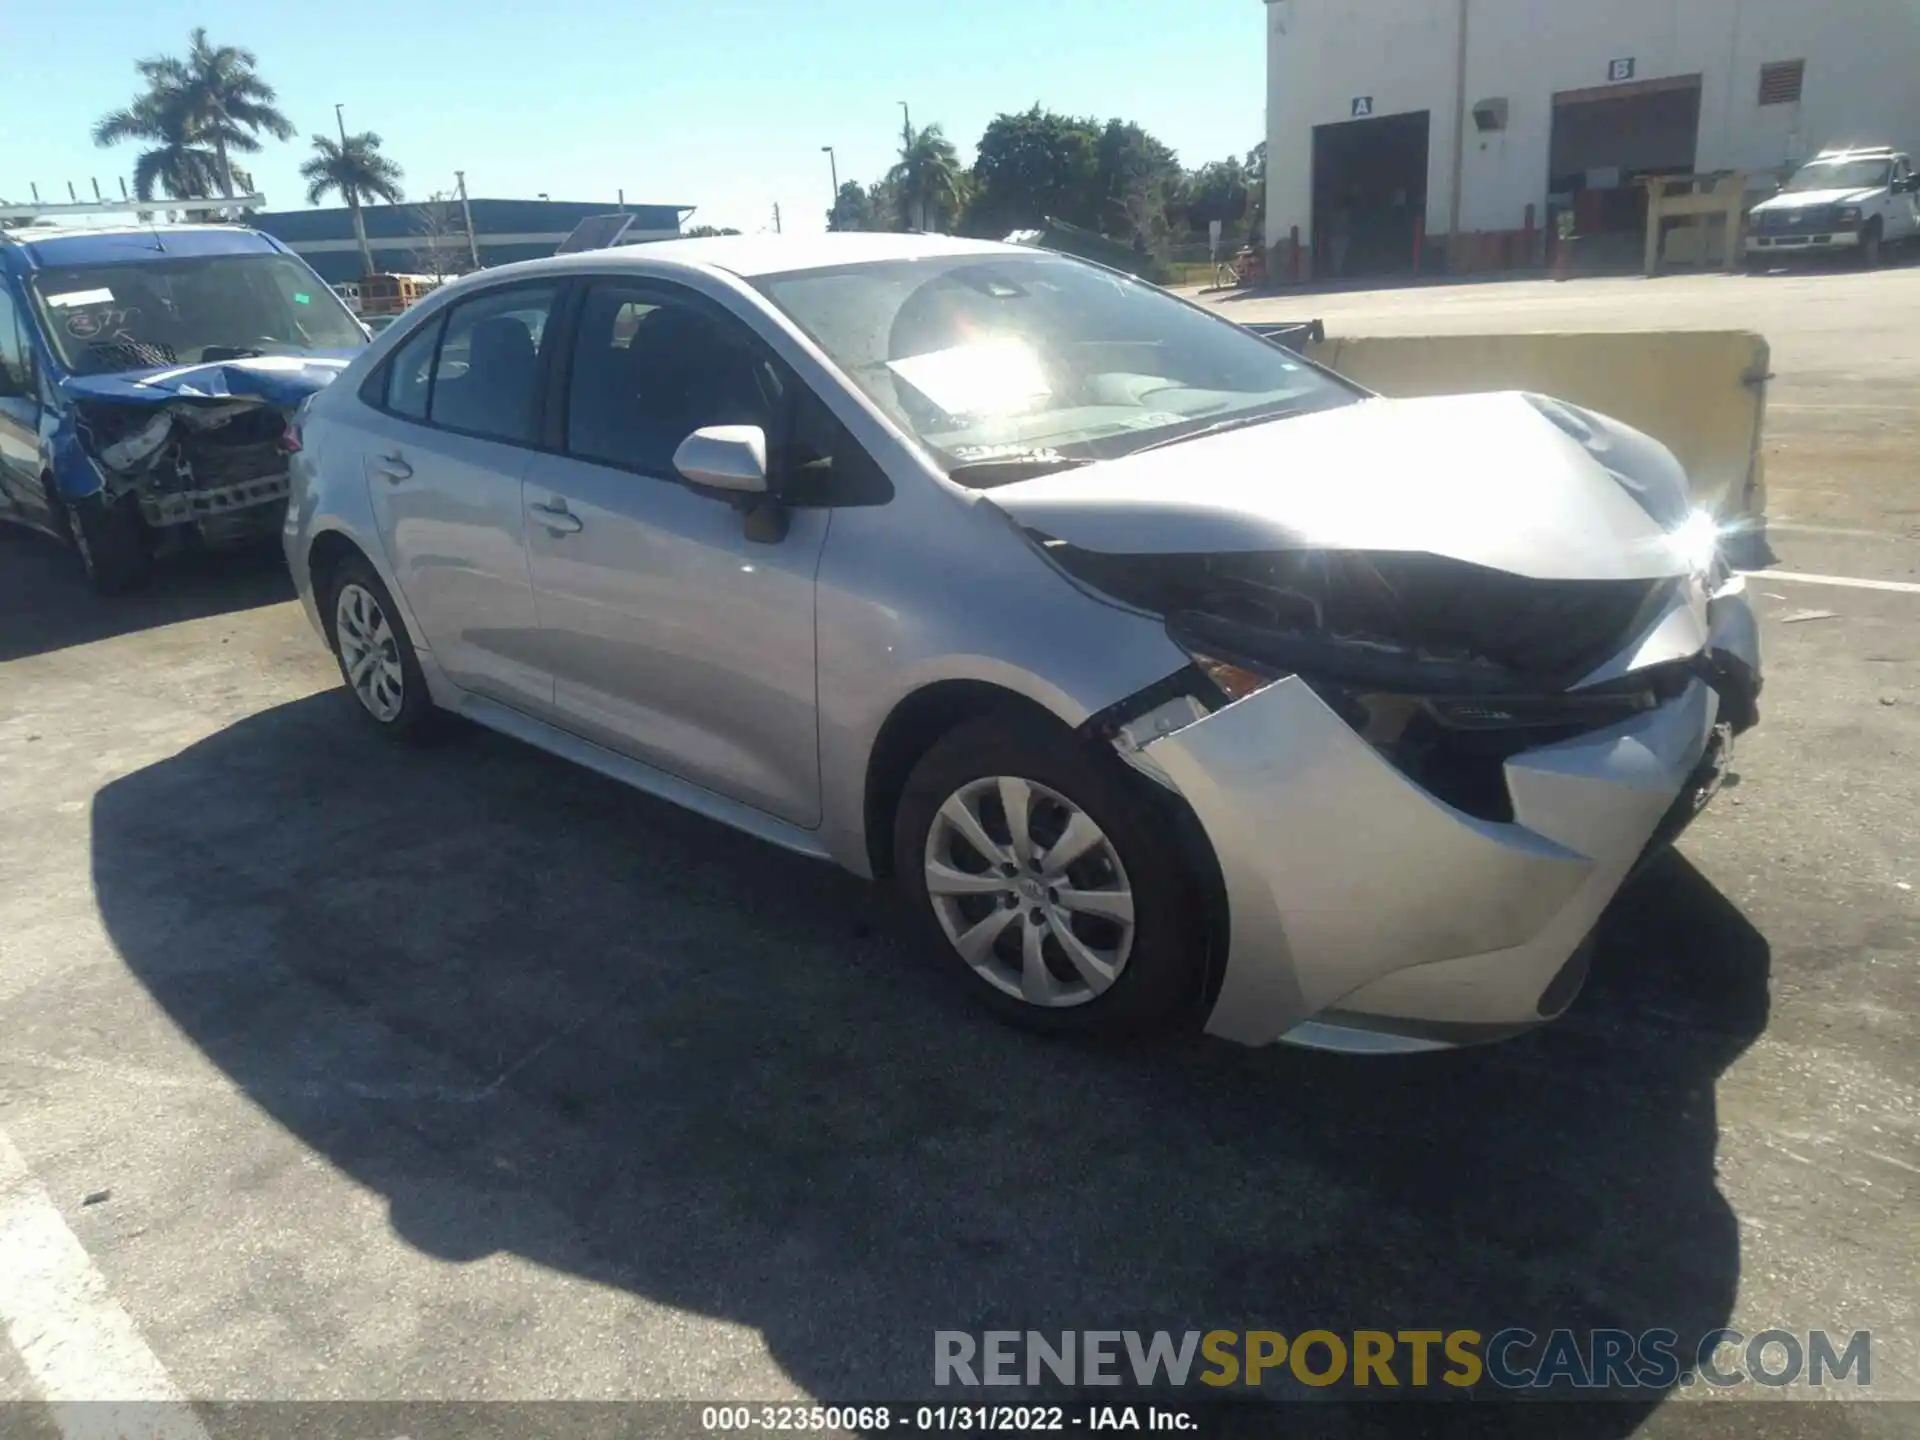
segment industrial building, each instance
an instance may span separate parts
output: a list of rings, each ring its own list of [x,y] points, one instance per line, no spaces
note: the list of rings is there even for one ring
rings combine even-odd
[[[1560,212],[1569,212],[1589,254],[1606,252],[1606,240],[1631,259],[1646,212],[1641,176],[1746,170],[1754,190],[1769,189],[1778,173],[1827,146],[1852,142],[1920,149],[1920,5],[1911,0],[1626,0],[1586,5],[1517,0],[1267,0],[1268,64],[1266,239],[1275,273],[1325,278],[1385,275],[1421,267],[1471,269],[1537,261]]]
[[[490,266],[552,255],[584,218],[624,210],[636,217],[622,239],[630,241],[674,238],[694,206],[474,198],[467,202],[481,265]],[[362,207],[362,214],[377,271],[396,273],[434,273],[442,269],[470,269],[465,212],[459,199]],[[364,268],[348,209],[340,207],[255,213],[246,222],[282,240],[332,284],[358,280]]]

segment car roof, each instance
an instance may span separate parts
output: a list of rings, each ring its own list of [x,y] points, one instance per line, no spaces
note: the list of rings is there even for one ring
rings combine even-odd
[[[7,249],[21,255],[31,267],[137,263],[161,257],[281,253],[281,247],[264,233],[241,226],[185,225],[134,225],[103,227],[25,227],[7,232]]]
[[[1864,159],[1893,159],[1903,152],[1897,152],[1887,145],[1872,145],[1870,146],[1844,147],[1821,151],[1807,164]]]
[[[847,265],[983,254],[1035,254],[1032,249],[991,241],[917,233],[831,232],[812,235],[737,235],[657,241],[530,260],[477,273],[486,276],[579,268],[682,266],[721,271],[743,278]]]

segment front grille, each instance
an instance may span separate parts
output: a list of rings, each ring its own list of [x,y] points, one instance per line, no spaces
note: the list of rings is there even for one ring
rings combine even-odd
[[[1837,207],[1829,205],[1818,205],[1787,211],[1762,212],[1758,218],[1760,232],[1772,235],[1800,235],[1831,232],[1838,224]]]

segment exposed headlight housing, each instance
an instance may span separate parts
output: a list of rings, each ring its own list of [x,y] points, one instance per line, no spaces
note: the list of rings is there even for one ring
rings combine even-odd
[[[1859,224],[1863,217],[1862,207],[1856,205],[1840,206],[1837,212],[1837,219],[1840,224],[1845,225]]]

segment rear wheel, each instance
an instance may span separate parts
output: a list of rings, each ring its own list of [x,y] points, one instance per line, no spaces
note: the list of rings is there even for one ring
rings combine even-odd
[[[1131,775],[1045,722],[1005,715],[967,722],[939,741],[913,771],[900,802],[895,833],[895,869],[902,889],[957,978],[980,1000],[1009,1021],[1035,1029],[1115,1036],[1164,1028],[1190,1014],[1206,955],[1205,916],[1181,856]]]
[[[360,711],[380,731],[398,740],[422,740],[433,730],[437,717],[420,666],[390,594],[365,559],[352,555],[340,561],[328,576],[324,612],[340,671]]]
[[[63,526],[78,553],[89,587],[98,595],[114,595],[138,588],[150,578],[152,565],[148,534],[133,496],[115,502],[98,493],[62,506]]]

